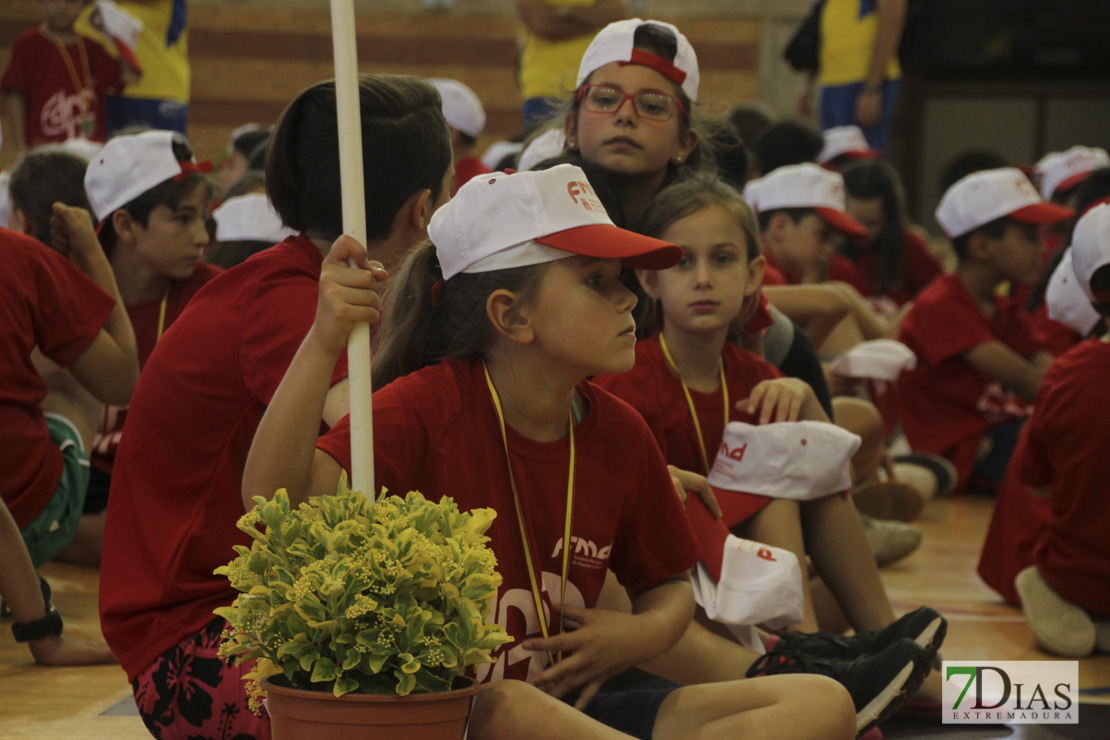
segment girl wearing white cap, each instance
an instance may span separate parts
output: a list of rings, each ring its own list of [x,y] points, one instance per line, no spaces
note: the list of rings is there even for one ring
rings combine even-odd
[[[705,154],[691,118],[699,87],[699,72],[695,52],[686,37],[673,25],[651,20],[631,19],[610,24],[598,34],[584,55],[578,73],[576,95],[564,124],[567,149],[604,169],[614,180],[628,224],[633,227],[639,222],[647,202],[680,170],[699,167]]]
[[[637,345],[635,368],[623,375],[600,378],[597,382],[642,413],[668,461],[691,489],[704,485],[718,455],[726,425],[741,420],[767,434],[781,433],[792,424],[764,426],[772,422],[821,421],[832,433],[854,438],[830,424],[812,389],[796,378],[787,378],[767,362],[726,340],[751,295],[757,293],[766,265],[750,208],[733,188],[713,180],[696,178],[672,185],[650,202],[643,231],[683,247],[683,257],[676,266],[662,271],[638,270],[637,275],[653,304],[642,315],[646,328],[661,327],[661,332]],[[857,513],[842,487],[823,488],[817,479],[806,480],[806,472],[816,466],[802,454],[818,445],[811,431],[809,448],[769,444],[766,453],[789,450],[790,464],[766,488],[754,483],[775,469],[770,455],[741,457],[750,474],[742,491],[719,491],[716,496],[724,524],[739,536],[789,550],[804,564],[808,555],[857,633],[885,628],[895,620]],[[932,609],[923,609],[886,631],[889,639],[845,642],[842,656],[871,659],[866,682],[841,665],[827,664],[824,671],[847,685],[856,701],[860,731],[886,718],[921,683],[944,634],[944,620]],[[820,651],[830,638],[816,633],[818,625],[808,585],[803,578],[804,619],[782,643],[784,648]],[[717,640],[719,657],[703,667],[703,674],[742,670],[747,656],[726,640]],[[748,669],[748,675],[801,668],[773,651]],[[890,700],[873,707],[875,684],[880,678]],[[798,501],[786,493],[791,481],[800,481],[807,499]],[[851,450],[839,456],[844,470],[859,441],[856,436]]]
[[[432,241],[415,249],[396,278],[376,366],[374,403],[375,481],[392,490],[420,489],[427,496],[451,495],[462,509],[491,505],[499,515],[488,531],[503,580],[492,613],[514,640],[496,649],[476,677],[493,685],[478,696],[469,731],[475,737],[675,737],[700,731],[700,737],[851,737],[856,733],[847,696],[833,681],[817,676],[778,677],[739,688],[728,683],[594,696],[602,681],[659,653],[677,640],[689,623],[693,599],[685,573],[700,557],[661,455],[641,417],[585,378],[628,370],[635,359],[634,297],[618,280],[622,263],[651,269],[673,265],[680,253],[675,246],[615,228],[578,167],[564,165],[552,169],[471,180],[434,216],[427,230]],[[354,321],[377,321],[379,302],[368,275],[338,258],[351,243],[341,240],[323,266],[317,319],[270,404],[254,439],[242,484],[245,503],[285,486],[292,502],[332,492],[350,460],[349,422],[344,419],[317,441],[318,422],[331,370]],[[609,568],[624,582],[636,607],[633,615],[593,609]],[[564,631],[563,617],[582,626]]]

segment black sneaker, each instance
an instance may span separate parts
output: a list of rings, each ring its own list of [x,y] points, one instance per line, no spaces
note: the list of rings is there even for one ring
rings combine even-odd
[[[45,602],[48,606],[51,602],[52,593],[51,588],[46,580],[40,575],[39,577],[40,587]],[[7,618],[13,616],[10,607],[2,600],[0,600],[0,618]]]
[[[933,654],[908,638],[901,638],[877,654],[860,656],[850,659],[820,658],[797,651],[780,644],[770,653],[760,656],[747,672],[748,677],[767,675],[798,673],[820,674],[833,678],[848,689],[855,705],[857,736],[866,733],[895,713],[920,686],[930,671]]]
[[[879,653],[901,638],[908,638],[935,655],[946,636],[947,622],[939,613],[928,607],[921,607],[907,614],[884,628],[849,636],[825,632],[809,633],[787,632],[780,639],[782,643],[792,649],[817,657],[847,659]]]

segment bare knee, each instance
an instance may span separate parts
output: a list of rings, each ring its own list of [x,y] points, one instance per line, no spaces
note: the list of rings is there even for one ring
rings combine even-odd
[[[845,397],[837,397],[832,400],[835,420],[837,425],[862,437],[864,445],[875,444],[881,444],[883,440],[884,428],[882,416],[875,405],[864,399]]]
[[[854,703],[846,688],[834,680],[825,676],[806,674],[797,674],[798,683],[794,688],[795,700],[801,709],[812,714],[825,719],[825,730],[821,737],[850,739],[856,737],[856,719]]]
[[[529,735],[529,728],[537,727],[537,722],[542,722],[545,714],[552,711],[551,702],[562,704],[526,682],[515,680],[499,680],[486,685],[478,694],[472,709],[468,734],[476,740],[515,740]]]

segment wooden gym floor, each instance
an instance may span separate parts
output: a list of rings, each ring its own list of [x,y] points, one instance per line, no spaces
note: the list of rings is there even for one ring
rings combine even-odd
[[[905,561],[881,571],[896,612],[901,613],[922,604],[930,604],[946,615],[950,624],[942,655],[948,660],[1051,660],[1034,648],[1020,611],[1005,605],[976,577],[975,567],[990,512],[989,499],[957,498],[933,502],[920,523],[927,535],[921,549]],[[136,713],[125,676],[118,666],[79,668],[45,668],[34,666],[27,649],[10,638],[7,619],[0,629],[0,738],[127,740],[149,737]],[[1084,694],[1079,726],[943,727],[936,722],[893,720],[884,733],[889,740],[942,736],[947,740],[978,740],[982,738],[1110,738],[1110,656],[1099,656],[1080,661],[1080,686]],[[66,619],[66,632],[88,636],[99,634],[96,613],[97,571],[54,563],[41,571],[54,587],[54,601]]]

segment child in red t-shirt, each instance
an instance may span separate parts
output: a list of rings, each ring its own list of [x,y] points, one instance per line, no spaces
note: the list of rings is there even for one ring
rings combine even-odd
[[[213,189],[182,135],[162,130],[114,137],[90,163],[84,177],[85,190],[99,224],[98,235],[109,260],[136,337],[141,369],[166,330],[175,322],[195,292],[222,270],[199,260],[209,238],[205,222]],[[107,405],[104,410],[89,454],[92,468],[85,512],[77,537],[64,555],[67,560],[92,565],[99,564],[104,522],[112,465],[126,420],[127,406]]]
[[[105,137],[105,95],[139,78],[137,73],[110,56],[102,46],[75,33],[74,24],[91,0],[38,0],[45,17],[42,24],[23,33],[14,43],[9,65],[0,79],[0,88],[5,92],[6,118],[5,127],[10,148],[7,161],[14,164],[26,150],[44,144],[79,137],[102,142]]]
[[[475,735],[605,738],[608,724],[645,739],[670,726],[694,734],[711,721],[723,731],[750,723],[786,723],[802,736],[854,736],[854,728],[841,690],[822,681],[807,688],[819,709],[791,717],[789,705],[802,695],[771,694],[754,701],[733,683],[614,694],[593,700],[603,680],[653,657],[677,641],[688,625],[694,601],[685,573],[700,557],[661,454],[643,420],[633,410],[585,378],[630,369],[635,353],[634,295],[619,282],[621,260],[645,268],[662,268],[679,258],[677,247],[615,228],[577,166],[561,165],[548,170],[482,178],[468,182],[429,224],[431,242],[416,249],[397,276],[377,361],[374,424],[376,485],[453,497],[460,507],[491,506],[500,514],[488,532],[503,580],[492,615],[513,637],[478,674],[493,685],[480,694],[470,720]],[[323,405],[327,368],[342,350],[354,321],[377,321],[378,295],[352,287],[372,287],[364,271],[347,267],[348,256],[365,261],[358,244],[339,242],[324,264],[317,317],[257,431],[243,479],[244,503],[285,486],[293,502],[333,492],[343,470],[350,468],[350,428],[344,421],[318,441],[311,423]],[[630,614],[594,608],[610,567],[629,591],[636,609]],[[564,561],[564,527],[570,525],[583,554]],[[574,710],[532,688],[560,698],[579,690]],[[544,575],[539,593],[530,586],[531,564]],[[563,616],[582,626],[574,630],[561,629]],[[569,654],[551,666],[549,650]],[[507,698],[519,711],[504,712]],[[779,677],[814,682],[813,676]]]
[[[925,287],[944,272],[940,262],[929,250],[923,238],[908,227],[900,178],[892,166],[882,161],[857,161],[841,170],[847,194],[847,209],[871,234],[863,243],[841,243],[840,252],[852,260],[860,277],[860,292],[871,300],[881,314],[889,316],[908,303]]]
[[[141,717],[155,734],[269,737],[269,720],[250,713],[241,677],[252,665],[230,666],[216,655],[225,621],[212,611],[235,600],[235,590],[212,570],[228,562],[234,546],[251,542],[235,526],[243,511],[241,492],[243,468],[255,429],[313,319],[322,256],[343,231],[334,82],[322,82],[305,89],[285,110],[274,130],[266,174],[270,198],[283,222],[298,233],[214,279],[201,290],[151,353],[129,408],[126,431],[116,454],[105,533],[99,602],[103,632],[131,682]],[[450,170],[449,136],[433,88],[417,78],[364,74],[360,79],[365,198],[370,255],[389,265],[426,235],[424,226],[433,211],[447,198]],[[338,421],[348,409],[345,355],[327,369],[327,404],[311,425],[315,433]],[[113,219],[127,227],[127,219],[117,210]]]
[[[1023,606],[1035,642],[1049,652],[1075,658],[1088,656],[1095,648],[1110,652],[1110,594],[1105,587],[1110,577],[1110,550],[1105,533],[1110,511],[1104,489],[1107,472],[1104,438],[1098,432],[1110,410],[1110,395],[1104,390],[1110,367],[1110,339],[1110,335],[1084,341],[1060,357],[1048,369],[1003,485],[998,506],[1005,509],[994,515],[978,568],[984,579],[1008,599]],[[1110,205],[1102,204],[1092,209],[1077,222],[1070,250],[1076,281],[1103,319],[1110,315]]]
[[[745,186],[744,196],[756,213],[767,266],[764,278],[764,291],[769,301],[802,327],[822,356],[833,357],[865,340],[887,337],[892,331],[890,323],[878,317],[860,293],[860,276],[854,265],[842,255],[833,252],[836,235],[852,239],[868,238],[868,230],[845,210],[845,191],[842,177],[815,164],[805,163],[781,167]]]
[[[692,179],[672,186],[651,201],[644,224],[645,233],[681,245],[684,253],[677,267],[660,271],[639,270],[637,275],[655,305],[648,304],[647,326],[660,326],[661,332],[637,346],[635,368],[621,375],[600,378],[598,383],[632,405],[644,416],[667,460],[686,487],[702,487],[729,420],[760,424],[801,420],[829,421],[811,389],[799,380],[784,377],[772,366],[726,340],[747,298],[758,290],[764,267],[753,215],[735,190],[711,180]],[[809,556],[858,632],[886,627],[895,620],[857,514],[848,498],[838,494],[802,502],[741,493],[717,495],[724,523],[740,536],[788,549],[803,563]],[[804,582],[806,615],[797,630],[813,633],[818,627],[808,583]]]
[[[87,444],[95,428],[99,402],[127,403],[138,375],[135,341],[109,266],[96,240],[88,212],[59,204],[54,205],[53,249],[8,229],[0,229],[0,294],[0,422],[0,499],[0,594],[14,617],[13,631],[18,641],[27,641],[37,663],[59,665],[109,662],[113,659],[105,647],[61,637],[62,620],[49,601],[49,589],[35,577],[34,569],[55,558],[74,534],[87,487]],[[69,373],[45,368],[69,368]]]
[[[1004,281],[1026,282],[1036,278],[1043,246],[1037,227],[1072,217],[1072,210],[1044,202],[1024,174],[1015,168],[1002,168],[969,174],[947,190],[937,210],[937,219],[951,239],[960,263],[955,272],[938,278],[920,294],[903,321],[900,338],[918,357],[916,368],[903,372],[898,387],[902,423],[909,443],[915,449],[945,456],[956,468],[961,489],[976,475],[975,485],[991,491],[1001,480],[1023,422],[1052,359],[1026,313],[1014,301],[997,296],[996,289]]]

